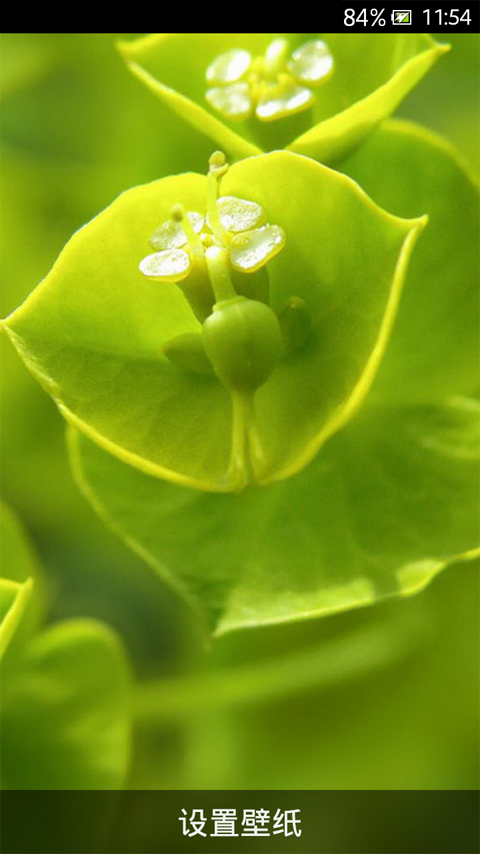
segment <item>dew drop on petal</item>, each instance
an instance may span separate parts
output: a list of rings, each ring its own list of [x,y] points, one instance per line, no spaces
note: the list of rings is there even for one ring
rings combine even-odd
[[[276,225],[265,225],[260,228],[241,234],[236,235],[231,242],[229,248],[229,255],[233,268],[243,272],[254,272],[265,264],[279,252],[285,244],[285,234],[282,228]]]
[[[242,120],[248,118],[252,111],[252,101],[248,84],[245,82],[241,82],[222,87],[217,87],[206,90],[206,98],[211,106],[226,117],[232,119]]]
[[[259,119],[265,121],[274,120],[298,112],[311,106],[314,102],[315,96],[308,88],[300,86],[291,82],[269,87],[266,93],[260,100],[256,108],[256,114]]]
[[[149,242],[152,247],[157,250],[177,249],[187,245],[187,238],[181,224],[172,220],[169,220],[162,224],[150,237]],[[196,212],[188,212],[187,217],[191,224],[194,231],[198,233],[202,230],[204,223],[204,219],[202,215]]]
[[[167,249],[147,256],[140,262],[139,267],[140,271],[147,277],[160,280],[167,282],[177,282],[182,280],[188,275],[191,264],[189,256],[186,252],[181,249]]]
[[[218,199],[217,206],[219,213],[222,226],[229,232],[237,233],[260,226],[265,221],[265,215],[262,207],[255,202],[231,196],[223,196]]]
[[[179,223],[171,221],[167,221],[154,231],[149,240],[150,245],[155,249],[162,250],[180,248],[188,242],[185,234]]]
[[[329,74],[333,67],[333,58],[326,43],[320,40],[312,40],[304,44],[294,51],[287,65],[288,70],[300,81],[308,85],[315,85],[319,83]]]
[[[236,82],[240,80],[248,70],[252,61],[251,55],[248,51],[240,49],[233,49],[218,56],[207,68],[206,77],[208,83],[216,85],[224,85]]]

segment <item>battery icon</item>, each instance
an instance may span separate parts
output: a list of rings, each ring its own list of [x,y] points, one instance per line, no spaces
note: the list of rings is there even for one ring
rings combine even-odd
[[[392,10],[392,21],[393,25],[403,26],[407,26],[411,25],[411,16],[412,14],[411,10]]]

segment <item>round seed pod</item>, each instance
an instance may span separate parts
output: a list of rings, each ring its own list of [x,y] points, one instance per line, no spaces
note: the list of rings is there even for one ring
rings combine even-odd
[[[205,350],[215,373],[220,380],[229,390],[246,393],[252,393],[267,381],[277,364],[282,352],[282,335],[279,323],[273,311],[263,303],[239,296],[229,300],[221,301],[215,305],[212,313],[203,324],[203,338]]]

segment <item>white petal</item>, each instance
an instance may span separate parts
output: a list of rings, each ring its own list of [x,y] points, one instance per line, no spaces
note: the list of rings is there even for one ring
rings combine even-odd
[[[217,205],[221,223],[227,231],[235,233],[246,231],[262,224],[266,218],[262,207],[255,202],[231,196],[223,196],[218,199]]]
[[[233,49],[218,56],[209,66],[206,73],[206,79],[209,84],[222,85],[233,83],[241,79],[248,70],[251,64],[252,59],[250,53],[241,49]]]
[[[254,272],[265,264],[279,252],[285,244],[285,233],[278,225],[267,225],[260,228],[235,236],[229,246],[229,255],[233,268],[243,272]]]
[[[177,282],[182,280],[188,275],[191,265],[189,255],[181,249],[169,249],[148,255],[140,262],[139,269],[147,277],[166,282]]]
[[[240,82],[224,87],[217,87],[206,90],[206,99],[215,109],[226,117],[232,119],[242,120],[248,118],[252,111],[252,101],[248,84],[244,82]]]
[[[290,82],[269,87],[266,94],[260,100],[256,109],[256,114],[259,119],[265,121],[269,121],[284,117],[303,110],[309,107],[314,103],[315,95],[307,88]]]
[[[333,58],[327,45],[322,40],[312,40],[304,44],[293,53],[287,65],[288,70],[300,81],[308,85],[315,85],[321,82],[331,71],[333,67]]]
[[[183,229],[181,223],[170,220],[161,225],[151,236],[149,242],[152,247],[157,250],[175,249],[183,247],[187,244],[187,238]],[[188,212],[187,216],[195,232],[198,233],[202,230],[204,223],[204,218],[198,212]]]

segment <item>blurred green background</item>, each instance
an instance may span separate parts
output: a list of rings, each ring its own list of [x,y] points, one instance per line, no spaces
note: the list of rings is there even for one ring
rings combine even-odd
[[[201,633],[187,607],[101,524],[72,481],[65,445],[65,425],[53,404],[27,372],[9,343],[2,339],[2,494],[23,522],[43,566],[47,584],[50,622],[74,616],[92,616],[105,621],[120,634],[132,663],[134,678],[134,750],[127,788],[469,789],[478,787],[478,567],[466,564],[447,571],[418,597],[305,624],[254,630],[225,637],[206,650]],[[114,44],[132,34],[2,34],[1,39],[1,316],[12,311],[47,273],[68,237],[125,189],[178,171],[204,171],[210,144],[191,137],[188,128],[169,116],[169,134],[164,135],[165,108],[128,73]],[[479,175],[479,37],[475,34],[450,38],[452,48],[396,113],[440,132],[457,146],[475,174]]]

